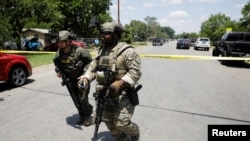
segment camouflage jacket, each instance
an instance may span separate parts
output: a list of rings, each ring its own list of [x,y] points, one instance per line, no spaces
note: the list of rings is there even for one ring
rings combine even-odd
[[[108,48],[104,48],[100,49],[99,53],[95,59],[91,62],[86,72],[82,77],[84,77],[91,81],[98,77],[97,74],[97,68],[101,66],[110,68],[113,71],[117,72],[116,79],[117,80],[122,79],[126,82],[130,84],[132,86],[137,83],[137,82],[140,78],[142,74],[141,71],[141,61],[139,56],[135,51],[133,47],[128,45],[125,43],[118,43],[116,46]],[[97,83],[101,83],[98,80],[97,81]]]

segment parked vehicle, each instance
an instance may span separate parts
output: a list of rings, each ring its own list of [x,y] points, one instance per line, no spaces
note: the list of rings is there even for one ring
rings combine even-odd
[[[49,42],[46,42],[45,44],[44,51],[57,51],[58,49],[57,44]]]
[[[18,49],[17,44],[14,40],[10,40],[4,43],[4,49],[9,50],[17,50]],[[25,48],[24,44],[25,46],[25,41],[22,37],[21,42],[21,49],[24,50]]]
[[[162,46],[164,42],[162,38],[153,38],[152,41],[152,45],[155,46]]]
[[[195,50],[199,49],[203,49],[204,50],[209,51],[210,45],[210,39],[209,38],[199,37],[201,38],[197,38],[197,40],[194,44],[194,48]]]
[[[58,47],[56,43],[47,42],[44,48],[45,51],[57,51],[58,49]],[[89,48],[88,47],[86,43],[81,41],[72,40],[72,44],[76,45],[77,46],[81,47],[85,49]]]
[[[87,49],[87,44],[85,42],[81,41],[72,40],[72,44],[77,45],[75,46],[81,47],[85,49]]]
[[[25,56],[11,54],[7,54],[2,52],[0,52],[0,81],[3,81],[10,84],[10,85],[15,87],[24,85],[28,77],[32,75],[32,68],[29,62]]]
[[[190,48],[189,41],[188,39],[178,39],[176,47],[176,49],[189,49]]]
[[[76,41],[83,42],[88,46],[89,45],[94,45],[95,43],[95,38],[76,38]]]
[[[197,40],[197,38],[191,38],[189,42],[189,46],[192,47],[190,46],[194,46],[194,44]]]
[[[39,42],[38,38],[33,38],[29,40],[24,38],[22,38],[21,41],[21,49],[24,50],[41,50],[42,46],[42,44],[43,43]],[[11,50],[16,50],[18,49],[17,44],[14,40],[10,40],[4,43],[4,49]]]
[[[225,33],[222,37],[220,41],[217,41],[217,42],[214,49],[213,50],[212,54],[213,56],[217,56],[221,55],[227,57],[233,56],[234,57],[239,57],[246,56],[250,55],[250,32],[228,32],[230,33]]]
[[[25,45],[24,45],[27,51],[28,50],[42,50],[43,47],[41,41],[40,43],[38,38],[33,38],[29,40],[27,39],[25,39]]]

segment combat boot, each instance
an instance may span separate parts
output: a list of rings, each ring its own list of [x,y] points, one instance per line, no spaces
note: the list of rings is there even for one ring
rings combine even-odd
[[[137,134],[133,136],[131,136],[131,141],[140,141],[140,133]]]
[[[84,122],[84,118],[80,116],[77,121],[76,124],[78,125],[82,125]]]
[[[127,134],[123,133],[119,135],[112,135],[115,139],[117,141],[129,141],[129,138]]]
[[[84,118],[84,123],[82,123],[86,126],[88,126],[92,125],[92,117],[90,116],[88,116]]]

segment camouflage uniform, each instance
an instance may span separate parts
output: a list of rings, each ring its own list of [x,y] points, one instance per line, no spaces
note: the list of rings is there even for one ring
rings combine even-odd
[[[113,46],[109,47],[104,47],[100,49],[99,54],[91,63],[88,69],[84,75],[87,79],[91,81],[95,79],[97,80],[96,91],[99,91],[103,84],[102,75],[97,69],[99,67],[107,67],[111,69],[117,73],[115,78],[118,80],[122,79],[129,84],[129,87],[133,87],[141,77],[141,62],[139,56],[135,51],[133,47],[128,45],[125,43],[118,43]],[[121,93],[114,99],[118,102],[118,105],[108,104],[104,105],[103,118],[110,120],[105,123],[107,127],[110,131],[113,137],[118,141],[127,141],[127,135],[132,136],[139,135],[139,129],[138,125],[132,122],[131,119],[133,115],[135,107],[131,102],[127,94],[120,94],[123,92],[119,92]],[[116,55],[121,54],[118,56]],[[127,92],[129,91],[124,90]]]
[[[66,54],[61,48],[57,51],[54,59],[58,61],[60,66],[56,66],[56,72],[60,72],[64,74],[69,80],[70,81],[66,84],[67,88],[71,94],[72,98],[77,99],[75,105],[77,108],[77,105],[81,106],[80,111],[78,107],[79,116],[83,118],[86,117],[90,117],[93,111],[92,108],[93,108],[91,104],[90,105],[88,99],[89,87],[87,90],[79,89],[78,84],[78,77],[82,75],[86,69],[86,68],[92,60],[92,58],[88,50],[78,47],[74,45],[70,44],[70,51]]]

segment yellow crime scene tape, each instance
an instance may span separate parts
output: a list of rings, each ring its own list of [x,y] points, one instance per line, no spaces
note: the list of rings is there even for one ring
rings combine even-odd
[[[44,51],[29,51],[15,50],[0,50],[0,52],[8,53],[19,54],[47,54],[54,53],[56,52]]]
[[[221,57],[207,56],[203,56],[187,55],[167,55],[163,54],[165,55],[155,54],[140,54],[140,57],[145,58],[155,58],[166,59],[183,60],[233,60],[246,61],[250,60],[250,57]]]
[[[208,56],[204,56],[186,55],[175,55],[157,54],[140,54],[138,55],[142,58],[152,58],[165,59],[182,60],[233,60],[238,61],[236,60],[243,61],[248,61],[250,60],[250,56],[248,57],[220,57]],[[54,54],[56,52],[42,51],[29,51],[11,50],[0,50],[0,52],[18,54],[50,54],[50,53]],[[92,56],[96,56],[96,54],[92,52],[91,53]]]

